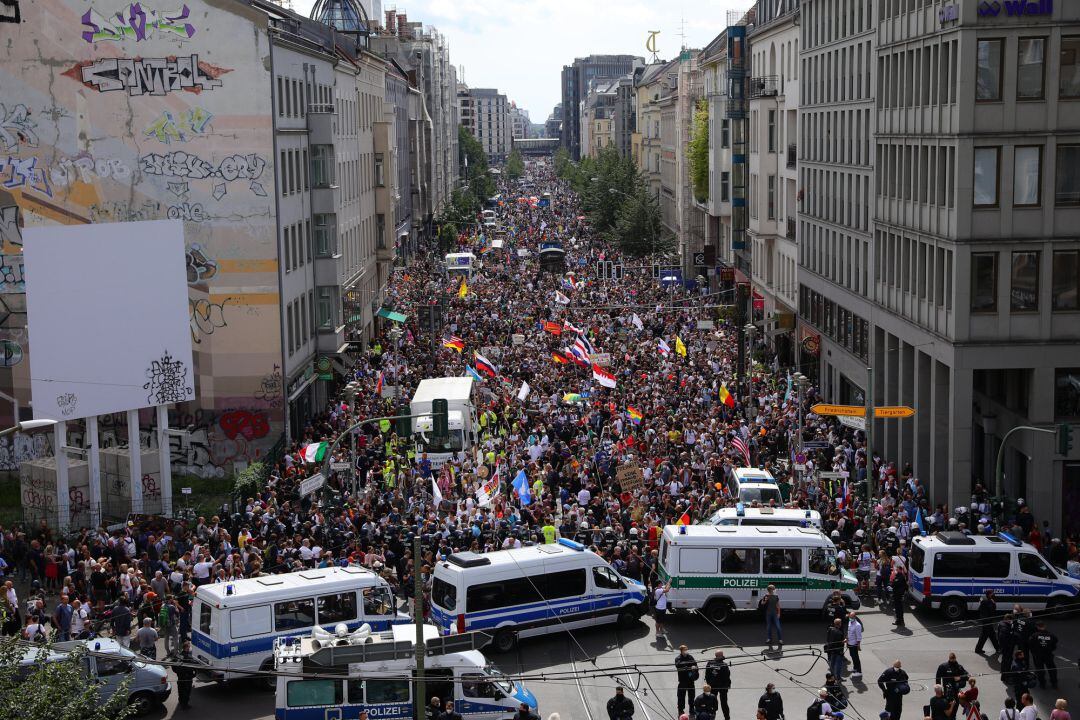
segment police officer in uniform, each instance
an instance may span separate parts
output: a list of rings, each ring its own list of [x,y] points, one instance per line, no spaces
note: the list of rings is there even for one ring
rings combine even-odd
[[[1040,621],[1036,624],[1036,630],[1029,642],[1029,652],[1038,683],[1041,688],[1046,688],[1045,673],[1049,673],[1050,686],[1055,689],[1058,687],[1056,663],[1054,653],[1057,646],[1057,637],[1047,629],[1044,622]]]
[[[985,594],[980,603],[978,610],[978,615],[980,623],[980,635],[975,648],[975,653],[982,653],[984,645],[988,641],[993,646],[995,653],[1000,649],[995,634],[995,620],[997,609],[997,605],[994,599],[994,589],[986,589]]]
[[[716,650],[714,660],[707,661],[705,672],[705,682],[711,689],[712,693],[716,696],[725,720],[730,720],[730,712],[728,702],[728,693],[731,686],[731,668],[726,662],[723,650]]]

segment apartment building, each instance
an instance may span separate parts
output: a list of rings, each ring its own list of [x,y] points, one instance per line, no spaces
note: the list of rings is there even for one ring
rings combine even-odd
[[[513,137],[510,104],[506,96],[495,89],[487,88],[468,88],[465,84],[457,83],[457,101],[460,124],[467,129],[480,143],[486,153],[489,164],[493,166],[505,163],[512,149]]]
[[[669,64],[661,89],[661,95],[654,101],[659,105],[660,125],[660,209],[665,230],[675,238],[675,245],[684,277],[688,279],[695,277],[698,271],[693,262],[693,255],[704,250],[705,212],[694,202],[689,173],[688,149],[695,106],[702,95],[702,80],[698,62],[699,51],[683,50],[678,59]]]
[[[798,0],[762,0],[757,4],[755,19],[748,33],[751,62],[747,96],[749,100],[749,180],[747,188],[749,211],[748,229],[753,317],[763,331],[765,341],[777,351],[782,363],[794,363],[795,357],[794,332],[798,298],[797,193],[797,154],[799,91],[798,76],[799,56]]]
[[[515,102],[510,102],[510,114],[511,134],[513,140],[527,139],[532,137],[532,124],[527,110],[523,108],[519,108]]]
[[[863,402],[868,366],[873,368],[872,399],[876,405],[909,405],[917,411],[913,419],[874,422],[875,450],[910,465],[939,503],[966,504],[975,482],[1011,498],[1023,497],[1056,530],[1075,530],[1080,511],[1080,456],[1075,443],[1068,456],[1057,455],[1053,435],[1030,432],[1012,434],[1004,451],[1004,482],[998,488],[993,467],[1004,436],[1019,425],[1045,427],[1080,416],[1079,242],[1074,231],[1080,210],[1080,8],[1061,3],[918,5],[890,0],[877,5],[846,0],[803,0],[801,21],[800,262],[800,335],[805,358],[819,364],[825,397],[840,402]]]
[[[714,260],[714,268],[724,265],[734,267],[734,252],[731,245],[732,171],[731,118],[726,117],[728,100],[727,57],[728,38],[726,29],[704,47],[698,58],[702,74],[702,85],[709,115],[709,195],[705,202],[699,204],[704,214],[704,249]]]
[[[644,59],[638,56],[626,55],[591,55],[584,58],[576,58],[571,65],[564,66],[561,74],[562,146],[569,151],[573,160],[580,160],[582,156],[581,134],[582,130],[581,120],[582,104],[595,82],[619,78],[644,65]]]
[[[595,158],[603,148],[614,145],[613,123],[615,110],[617,81],[602,81],[593,85],[582,104],[581,115],[581,138],[582,156]]]
[[[636,101],[636,139],[634,143],[639,149],[635,159],[638,169],[642,174],[649,192],[659,201],[661,196],[661,114],[660,97],[667,92],[665,86],[672,62],[658,62],[646,66],[636,81],[635,87]]]

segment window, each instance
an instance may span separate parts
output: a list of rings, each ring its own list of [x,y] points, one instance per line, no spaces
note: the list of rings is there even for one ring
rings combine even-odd
[[[1038,305],[1039,253],[1035,251],[1015,251],[1012,253],[1010,307],[1012,311],[1038,311]]]
[[[971,257],[972,276],[971,281],[971,312],[996,312],[996,253],[973,253]]]
[[[977,207],[992,207],[998,205],[998,164],[1000,148],[996,147],[975,147],[974,152],[974,169],[973,204]]]
[[[366,683],[366,704],[371,705],[383,703],[404,703],[410,701],[410,680],[376,680],[368,679]]]
[[[771,108],[768,112],[768,125],[767,130],[768,152],[772,153],[776,153],[776,110]]]
[[[627,586],[620,576],[615,571],[608,567],[598,566],[593,568],[593,573],[594,583],[597,588],[615,590],[623,589]]]
[[[258,635],[264,635],[270,633],[270,618],[269,609],[265,604],[248,608],[243,608],[230,611],[230,638],[234,639]]]
[[[760,570],[760,550],[755,548],[723,548],[721,552],[721,574],[758,574]]]
[[[766,574],[789,574],[802,575],[802,551],[798,549],[785,549],[765,548],[763,552],[763,567]]]
[[[1013,202],[1014,206],[1036,206],[1040,204],[1041,156],[1042,146],[1022,146],[1014,148],[1014,157]]]
[[[288,195],[287,173],[288,165],[286,158],[287,158],[287,154],[285,150],[280,151],[279,171],[281,194],[283,198]]]
[[[933,576],[940,578],[1003,578],[1010,576],[1011,564],[1011,557],[1009,553],[1001,552],[984,552],[980,553],[958,552],[939,552],[934,554]]]
[[[389,615],[393,613],[394,604],[390,589],[386,587],[366,587],[362,592],[363,600],[364,617]]]
[[[284,117],[284,110],[283,99],[284,101],[283,79],[280,75],[277,78],[277,95],[278,117]]]
[[[726,171],[721,172],[720,202],[729,202],[730,194],[730,172]]]
[[[977,46],[977,56],[976,101],[999,101],[1001,97],[1001,85],[1002,39],[994,40],[979,40]]]
[[[289,355],[293,355],[295,348],[293,329],[293,304],[289,303],[287,306],[287,344]]]
[[[126,675],[131,672],[132,668],[130,661],[126,658],[101,656],[96,656],[96,675],[102,678],[117,675]]]
[[[290,272],[292,268],[291,249],[291,228],[287,226],[283,228],[284,242],[284,268],[286,273]]]
[[[1062,99],[1080,97],[1080,36],[1062,36],[1061,43],[1059,70],[1060,75],[1059,88],[1059,94]]]
[[[1069,251],[1056,251],[1053,255],[1052,271],[1053,275],[1052,284],[1052,310],[1080,310],[1080,250]]]
[[[329,257],[337,253],[336,230],[336,215],[323,213],[314,215],[314,241],[316,257]]]
[[[718,570],[718,550],[714,548],[683,548],[679,554],[679,573],[697,573],[716,574]]]
[[[1056,190],[1056,205],[1080,205],[1080,145],[1059,145],[1057,149]]]
[[[1044,58],[1045,38],[1020,38],[1018,48],[1017,87],[1017,100],[1037,100],[1044,98]]]
[[[312,145],[311,149],[312,167],[311,171],[312,181],[315,187],[329,187],[333,185],[335,176],[334,169],[333,146],[329,145]]]
[[[212,632],[213,607],[205,603],[202,603],[200,608],[199,619],[199,630],[204,634],[210,635]]]
[[[721,119],[721,148],[727,148],[730,146],[730,120],[726,119]]]
[[[299,315],[300,320],[301,330],[299,335],[298,344],[303,346],[308,336],[308,315],[306,305],[306,297],[302,293],[299,300],[300,304]]]
[[[436,577],[433,582],[431,599],[433,604],[445,610],[452,612],[456,609],[457,598],[456,597],[456,586]]]
[[[1018,558],[1019,562],[1019,569],[1021,573],[1047,579],[1056,579],[1057,575],[1039,556],[1033,553],[1020,553]]]
[[[494,698],[496,689],[493,683],[488,680],[486,676],[478,674],[462,674],[462,695],[466,698]]]
[[[383,187],[385,184],[384,169],[384,157],[382,153],[376,153],[374,156],[374,182],[377,187]]]
[[[347,592],[317,597],[318,621],[321,626],[329,628],[333,624],[356,620],[357,616],[356,592]]]
[[[340,680],[334,679],[312,679],[291,681],[287,683],[287,706],[292,707],[341,705],[342,697],[342,684]]]
[[[1054,414],[1056,419],[1067,419],[1080,418],[1080,368],[1058,368],[1055,372],[1055,405]]]
[[[315,624],[315,606],[313,598],[304,599],[275,603],[274,608],[275,632],[311,627]]]
[[[769,175],[767,178],[767,218],[770,220],[776,220],[776,205],[775,201],[776,189],[776,175]]]

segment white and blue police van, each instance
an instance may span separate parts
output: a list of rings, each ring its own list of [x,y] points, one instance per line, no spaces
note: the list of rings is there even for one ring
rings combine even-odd
[[[771,503],[778,507],[783,505],[783,498],[776,480],[774,476],[766,470],[755,468],[742,467],[732,469],[729,479],[729,491],[732,497],[743,504],[765,506]]]
[[[417,711],[415,649],[416,625],[397,625],[382,633],[373,633],[366,625],[353,632],[343,625],[331,631],[315,627],[308,637],[278,639],[274,651],[276,686],[275,720],[351,720],[366,712],[369,718],[405,718],[424,717],[424,710]],[[465,720],[511,720],[522,702],[537,713],[536,696],[519,683],[507,677],[487,662],[479,649],[490,640],[490,634],[474,633],[441,637],[436,626],[423,626],[425,646],[425,706],[438,697],[442,708],[448,700]]]
[[[444,633],[482,630],[494,634],[493,647],[501,653],[514,648],[516,639],[613,622],[628,626],[636,622],[646,611],[646,589],[640,582],[621,576],[602,558],[581,544],[567,539],[560,539],[556,542],[482,554],[467,552],[455,553],[435,565],[431,594],[431,619]]]
[[[366,624],[378,631],[389,629],[391,625],[410,622],[408,615],[397,611],[394,597],[388,583],[370,570],[349,566],[306,570],[203,585],[197,589],[192,609],[192,633],[193,657],[206,668],[199,673],[200,678],[222,681],[250,676],[252,672],[273,668],[273,645],[277,638],[309,633],[314,626],[344,624],[351,630]]]
[[[948,620],[959,620],[969,611],[976,611],[986,589],[993,589],[998,603],[1019,603],[1027,609],[1036,610],[1075,604],[1080,594],[1080,581],[1069,576],[1064,569],[1056,569],[1032,546],[1005,533],[985,536],[967,535],[957,530],[912,538],[909,559],[909,594],[921,606],[941,610]]]

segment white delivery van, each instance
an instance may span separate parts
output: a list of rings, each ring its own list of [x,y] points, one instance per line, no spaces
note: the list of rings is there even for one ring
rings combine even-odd
[[[708,518],[699,523],[703,525],[769,526],[810,527],[820,529],[822,525],[820,512],[814,510],[793,508],[756,507],[746,507],[742,502],[735,507],[728,507],[719,509]]]
[[[580,544],[567,539],[560,539],[555,543],[478,554],[470,552],[456,553],[436,565],[433,576],[431,617],[442,632],[479,630],[494,633],[494,648],[503,653],[513,648],[517,637],[526,637],[613,622],[629,626],[645,613],[646,589],[641,583],[621,576],[600,557]]]
[[[769,472],[755,468],[734,468],[729,479],[729,489],[732,497],[748,506],[756,504],[763,506],[773,504],[778,507],[783,505],[782,495],[775,479]]]
[[[1080,580],[1069,577],[1064,569],[1055,569],[1032,546],[1004,533],[993,536],[970,536],[958,531],[949,531],[912,538],[909,559],[909,594],[922,606],[941,610],[949,620],[961,619],[969,610],[975,612],[986,589],[993,589],[998,603],[1020,603],[1026,608],[1034,610],[1076,603],[1080,591]]]
[[[424,716],[414,711],[415,685],[411,678],[415,673],[415,625],[398,625],[383,633],[368,633],[365,628],[350,633],[344,628],[331,632],[317,627],[310,637],[279,639],[274,651],[277,676],[275,719],[280,720],[335,720],[358,717],[363,710],[372,718],[411,718]],[[467,720],[501,720],[513,717],[522,702],[534,712],[538,711],[536,697],[522,685],[506,677],[487,661],[479,650],[487,639],[476,635],[440,637],[437,628],[425,624],[425,696],[454,701],[454,710]]]
[[[21,682],[30,676],[34,666],[69,660],[73,653],[78,652],[80,667],[87,682],[98,686],[98,698],[103,706],[121,689],[127,694],[127,703],[132,706],[135,715],[142,716],[161,706],[170,695],[171,689],[165,666],[146,662],[142,658],[112,639],[97,638],[89,640],[58,642],[48,646],[26,646],[15,677]]]
[[[462,377],[430,378],[422,380],[418,385],[410,404],[410,414],[417,416],[412,419],[412,430],[417,435],[416,450],[418,460],[425,452],[436,470],[455,455],[459,455],[475,445],[476,424],[474,403],[472,397],[474,381],[471,376]],[[448,404],[449,446],[435,445],[432,438],[433,420],[431,415],[432,403],[436,399],[446,399]]]
[[[492,221],[496,221],[496,211],[492,209],[488,209],[483,211],[482,215],[485,222]]]
[[[384,630],[397,623],[408,622],[408,614],[396,612],[395,600],[387,581],[367,569],[350,566],[308,570],[202,585],[197,590],[192,609],[192,635],[193,657],[207,669],[199,673],[203,679],[226,680],[247,676],[242,671],[269,670],[273,665],[273,647],[275,639],[309,632],[315,625],[335,625],[342,622],[352,630],[365,623],[378,630]]]
[[[661,535],[658,572],[662,580],[670,584],[669,607],[676,609],[692,609],[704,613],[713,623],[722,623],[738,610],[755,610],[770,583],[776,587],[785,611],[823,611],[836,590],[840,590],[850,608],[859,608],[860,602],[855,592],[856,578],[836,564],[836,547],[819,529],[799,527],[668,525]]]
[[[468,280],[472,278],[479,268],[478,260],[475,254],[468,252],[466,253],[450,253],[445,256],[444,261],[447,276],[452,279],[459,279],[463,277]]]

